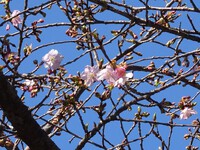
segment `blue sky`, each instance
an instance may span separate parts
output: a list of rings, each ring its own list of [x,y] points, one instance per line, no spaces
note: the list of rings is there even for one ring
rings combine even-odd
[[[40,62],[42,57],[51,49],[56,49],[65,57],[61,64],[64,64],[73,60],[85,51],[79,50],[81,51],[76,50],[76,45],[70,42],[66,43],[67,44],[54,45],[42,48],[36,51],[22,63],[19,69],[21,73],[30,73],[35,67],[32,62],[36,59]],[[33,44],[33,49],[44,44],[57,41],[74,40],[66,35],[65,33],[69,26],[61,26],[59,27],[53,27],[48,29],[44,28],[40,29],[43,31],[40,37],[42,41],[39,43],[33,37],[24,41],[23,46]],[[177,85],[174,86],[151,97],[160,102],[164,98],[172,102],[178,103],[182,96],[189,95],[192,97],[199,91],[188,86],[184,87]],[[44,23],[40,24],[41,26],[53,23],[68,23],[68,20],[64,13],[55,5],[50,9],[45,9],[46,16],[45,18],[41,15],[32,16],[28,17],[26,26],[30,26],[32,21],[42,18],[44,19]],[[152,43],[147,43],[137,48],[136,50],[144,55],[141,57],[134,55],[134,59],[128,62],[133,62],[144,58],[148,58],[154,56],[169,56],[173,54],[173,51],[171,51],[165,47]],[[85,66],[90,64],[89,54],[87,54],[71,64],[65,66],[65,67],[69,74],[76,75],[78,71],[82,72]],[[186,128],[174,128],[173,133],[171,148],[173,150],[177,149],[177,146],[181,146],[181,150],[189,143],[183,139],[183,135],[188,132]],[[122,138],[122,132],[118,130],[120,125],[118,122],[114,122],[105,128],[107,132],[106,137],[114,143],[112,144],[117,144],[121,142]],[[73,149],[78,143],[80,139],[75,139],[69,144],[69,140],[73,137],[63,132],[61,136],[56,136],[52,138],[61,149]],[[92,26],[92,30],[96,29],[100,36],[105,35],[107,40],[112,37],[110,30],[119,30],[122,25],[105,25],[101,24]],[[83,132],[77,115],[75,115],[67,124],[70,130],[83,136]],[[157,121],[162,122],[168,122],[169,118],[168,116],[160,115],[160,110],[157,108],[142,108],[143,111],[149,111],[150,117],[146,120],[152,120],[153,114],[157,113]],[[89,123],[89,129],[93,128],[93,122],[98,123],[99,120],[93,111],[87,110],[87,113],[82,113],[85,123]],[[99,20],[124,20],[128,21],[128,19],[106,11],[96,16]],[[160,141],[156,140],[152,134],[150,137],[144,141],[146,147],[145,150],[156,150],[161,145]],[[180,46],[181,51],[187,52],[192,51],[198,48],[199,44],[185,39]],[[184,28],[191,29],[189,22],[185,19],[187,14],[186,12],[177,12],[177,14],[181,13],[181,15],[174,24],[170,26],[177,27],[182,21],[181,26]],[[110,58],[113,58],[118,53],[117,40],[106,46],[105,45],[106,51]],[[33,106],[38,103],[43,98],[46,91],[41,93],[35,98],[29,98],[28,93],[26,96],[25,104],[29,106]],[[23,1],[17,1],[13,0],[11,3],[11,11],[16,9],[22,11],[23,9]],[[10,24],[11,28],[9,31],[5,31],[6,24],[0,28],[0,37],[8,33],[10,34],[18,31]],[[168,140],[169,129],[168,127],[158,126],[160,132],[164,139]],[[197,115],[193,116],[187,120],[174,119],[177,124],[190,124],[192,120],[199,117],[198,113]],[[133,118],[135,113],[137,112],[137,106],[133,106],[131,111],[121,114],[127,117]],[[148,91],[156,88],[143,83],[138,88],[139,91]],[[123,94],[123,91],[116,89],[111,93],[115,102],[119,96]],[[164,34],[158,39],[166,42],[175,37],[174,35]],[[160,0],[149,1],[153,6],[164,6],[164,1]],[[99,104],[99,100],[94,97],[87,103],[87,106],[95,105]],[[146,73],[135,72],[133,77],[139,79],[148,74]],[[148,133],[150,128],[149,124],[144,124],[142,130],[143,134]],[[47,70],[43,66],[35,73],[39,75],[47,73]],[[29,7],[39,4],[47,1],[41,0],[43,1],[29,1]],[[18,36],[10,37],[10,41],[16,44],[19,42]],[[160,67],[165,60],[155,60],[156,67]],[[138,0],[129,3],[135,6],[143,6]],[[91,92],[85,92],[80,99],[84,101]],[[140,27],[132,27],[133,32],[139,35]],[[91,144],[87,144],[84,148],[86,150],[95,149]],[[139,149],[139,142],[131,144],[132,148]],[[101,143],[100,136],[95,136],[92,140]],[[138,137],[138,132],[134,131],[131,136],[133,139]],[[148,65],[150,61],[136,63],[136,65]],[[125,124],[125,129],[128,131],[132,125],[132,123]],[[0,15],[5,15],[1,4],[0,6]],[[54,98],[54,94],[53,92],[49,98],[48,102]],[[123,46],[123,50],[132,44],[128,43]],[[45,107],[44,110],[38,111],[38,116],[45,112]],[[196,24],[200,22],[199,18],[195,18],[194,22]],[[95,83],[91,89],[93,90],[99,83]],[[126,101],[132,100],[132,97],[127,96]],[[199,105],[197,105],[194,110],[199,110]],[[12,51],[16,52],[18,50],[13,47]],[[99,87],[99,92],[103,92],[103,89]],[[112,108],[106,108],[108,113]],[[112,106],[111,102],[107,102],[110,107]],[[195,17],[195,14],[191,14],[191,17]],[[195,100],[196,102],[199,98],[199,95]],[[182,68],[186,71],[189,68]],[[176,71],[180,69],[178,66]],[[141,17],[145,17],[142,14]],[[100,56],[104,56],[101,53]],[[18,93],[21,93],[20,89]]]

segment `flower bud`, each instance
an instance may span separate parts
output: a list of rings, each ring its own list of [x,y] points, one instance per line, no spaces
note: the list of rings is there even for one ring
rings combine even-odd
[[[39,23],[43,23],[44,21],[44,19],[40,19],[36,22]]]
[[[184,137],[185,141],[186,140],[191,136],[189,134],[185,134]]]
[[[142,107],[138,106],[138,111],[139,115],[141,112],[141,108]]]

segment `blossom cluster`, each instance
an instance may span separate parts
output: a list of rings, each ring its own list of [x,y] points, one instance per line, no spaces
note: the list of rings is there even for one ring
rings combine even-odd
[[[126,73],[127,64],[123,63],[122,64],[116,65],[110,64],[105,67],[106,68],[100,69],[96,64],[95,66],[91,66],[87,65],[84,70],[80,75],[80,77],[84,82],[84,84],[88,87],[90,87],[94,82],[99,81],[107,81],[110,86],[115,87],[120,87],[124,85],[129,79],[133,78],[133,74],[132,72]],[[64,57],[57,51],[57,50],[53,49],[46,54],[42,57],[42,61],[44,62],[44,67],[52,71],[53,71],[59,68],[61,62]],[[190,96],[183,96],[179,104],[180,110],[181,110],[180,115],[180,119],[187,119],[192,115],[197,114],[197,112],[192,108],[193,106],[191,102],[190,101]],[[33,90],[35,86],[35,82],[26,80],[24,84],[27,86],[29,91],[33,91],[33,93],[32,98],[36,93],[38,93]]]
[[[96,81],[101,81],[106,80],[109,84],[114,86],[117,87],[123,86],[128,79],[133,77],[133,73],[126,73],[126,68],[128,67],[124,64],[120,64],[122,65],[116,65],[115,69],[112,65],[108,65],[103,69],[99,69],[99,67],[95,65],[96,66],[91,66],[87,65],[84,70],[81,74],[81,79],[84,80],[84,84],[89,87],[90,86]],[[54,70],[58,69],[63,58],[64,58],[57,50],[53,49],[46,54],[42,57],[42,61],[44,62],[44,67],[53,71]]]
[[[35,97],[39,91],[39,88],[37,82],[33,80],[26,79],[23,84],[23,86],[21,86],[21,88],[23,91],[27,91],[31,93],[31,97]]]
[[[108,65],[103,69],[101,70],[97,67],[99,66],[89,66],[87,65],[84,70],[81,74],[81,79],[83,79],[86,86],[90,86],[96,81],[101,81],[105,80],[111,85],[115,87],[119,87],[123,86],[128,79],[133,77],[133,73],[126,73],[126,65],[117,65],[115,68],[111,66],[113,65]]]

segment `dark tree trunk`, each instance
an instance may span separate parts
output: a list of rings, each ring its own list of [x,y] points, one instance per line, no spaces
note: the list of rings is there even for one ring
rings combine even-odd
[[[6,116],[13,126],[14,128],[17,132],[17,136],[18,136],[29,146],[31,150],[59,150],[59,149],[56,145],[48,136],[46,132],[42,130],[38,123],[36,122],[32,116],[30,110],[29,112],[28,107],[23,104],[19,98],[16,91],[13,86],[9,83],[1,71],[0,76],[0,106],[4,112]]]

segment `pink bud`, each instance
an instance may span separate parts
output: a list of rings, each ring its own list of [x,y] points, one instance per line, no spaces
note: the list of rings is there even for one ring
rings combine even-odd
[[[126,69],[123,67],[118,67],[115,69],[115,73],[117,76],[117,78],[120,78],[124,76],[126,72]]]
[[[28,87],[28,91],[31,92],[33,90],[33,86],[29,86],[31,87]]]
[[[6,30],[7,32],[10,28],[10,25],[8,23],[6,26]]]
[[[41,23],[45,22],[44,21],[44,19],[40,19],[36,22]]]

